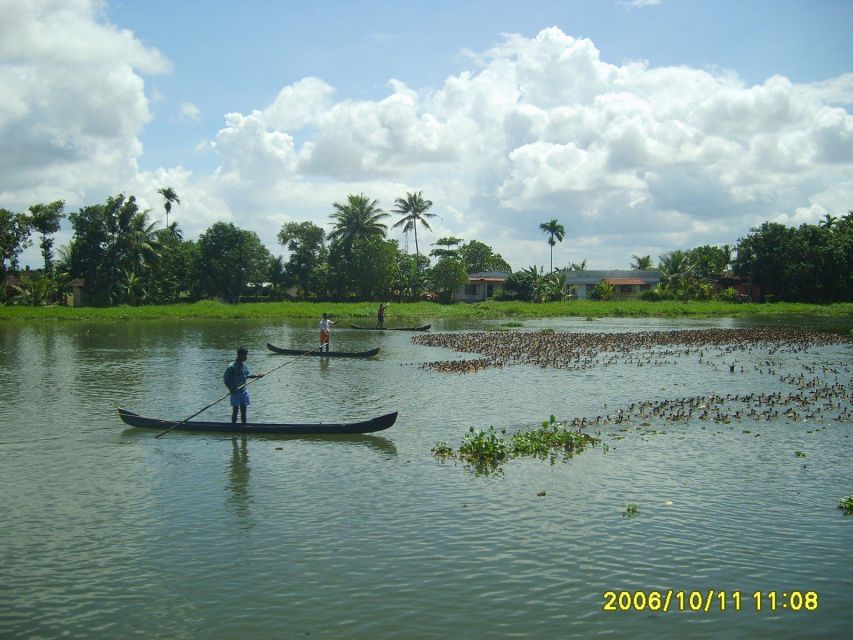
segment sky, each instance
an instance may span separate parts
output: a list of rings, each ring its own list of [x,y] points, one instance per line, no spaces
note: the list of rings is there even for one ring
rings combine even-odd
[[[170,214],[190,240],[220,220],[254,231],[274,255],[288,255],[275,237],[284,223],[309,221],[331,231],[332,204],[363,192],[390,213],[396,199],[418,191],[433,202],[431,228],[417,233],[422,254],[439,238],[449,235],[487,243],[516,269],[549,264],[549,246],[539,224],[556,218],[567,232],[552,254],[555,268],[584,260],[591,269],[628,269],[633,258],[708,244],[732,244],[766,220],[795,226],[853,210],[853,0],[527,0],[332,1],[0,0],[0,207],[22,212],[35,203],[64,200],[69,213],[119,193],[134,194],[155,220],[165,220],[159,188],[171,186],[181,198]],[[413,252],[415,240],[390,227],[400,216],[391,215],[388,235]],[[22,265],[41,266],[36,245],[22,254]],[[72,237],[67,220],[55,240],[60,247]]]

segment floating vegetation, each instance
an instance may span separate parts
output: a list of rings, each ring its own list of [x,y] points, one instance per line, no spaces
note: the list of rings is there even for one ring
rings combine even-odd
[[[838,504],[838,508],[843,510],[847,514],[853,514],[853,495],[843,497]]]
[[[514,456],[528,455],[542,458],[550,456],[553,464],[556,453],[562,452],[566,457],[570,457],[576,452],[581,452],[587,445],[594,444],[599,440],[587,434],[565,428],[562,424],[557,423],[556,417],[552,414],[549,419],[543,422],[539,428],[516,433],[512,437],[512,452]]]
[[[487,430],[478,430],[473,427],[469,428],[469,433],[465,435],[463,442],[460,446],[458,451],[459,457],[469,463],[479,472],[488,473],[496,471],[500,466],[510,455],[510,449],[506,442],[499,436],[494,427],[490,426]],[[505,434],[505,429],[500,432]]]
[[[623,513],[623,517],[633,517],[639,515],[639,505],[632,503],[625,503],[625,510]]]
[[[433,447],[432,452],[434,456],[446,458],[447,457],[454,457],[454,452],[452,448],[446,441],[440,441]]]
[[[801,458],[806,457],[806,453],[803,451],[798,451],[795,451],[795,457]]]
[[[565,460],[582,451],[588,446],[600,443],[599,439],[584,433],[566,428],[565,423],[559,423],[553,414],[548,420],[543,421],[539,427],[518,432],[511,436],[509,442],[503,439],[502,434],[506,434],[506,430],[496,431],[492,425],[486,430],[470,428],[456,453],[445,440],[438,442],[431,450],[435,458],[445,459],[449,457],[458,458],[473,466],[478,473],[490,473],[498,470],[505,461],[513,457],[530,456],[548,460],[553,464],[561,454]]]

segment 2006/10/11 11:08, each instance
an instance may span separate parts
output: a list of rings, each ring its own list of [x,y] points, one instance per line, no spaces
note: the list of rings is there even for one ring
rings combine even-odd
[[[779,610],[800,611],[815,611],[818,607],[818,593],[814,591],[754,591],[749,596],[740,591],[727,591],[710,589],[706,591],[695,590],[689,591],[668,589],[664,591],[607,591],[603,593],[604,600],[603,611],[700,611],[704,612],[734,610],[775,611]]]

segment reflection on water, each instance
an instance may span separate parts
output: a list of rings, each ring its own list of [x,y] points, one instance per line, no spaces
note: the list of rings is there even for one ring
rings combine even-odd
[[[232,448],[231,463],[229,469],[229,476],[230,502],[235,506],[237,514],[242,520],[246,520],[249,515],[250,496],[248,487],[249,477],[248,437],[235,435],[231,438]]]
[[[0,326],[0,504],[6,517],[0,533],[0,638],[35,637],[314,638],[434,638],[438,629],[463,638],[681,637],[845,637],[852,623],[853,579],[849,570],[853,528],[835,505],[853,490],[853,430],[835,393],[821,411],[784,404],[775,420],[754,419],[728,397],[786,398],[805,366],[828,385],[850,387],[850,346],[822,346],[795,353],[745,352],[732,372],[730,354],[661,354],[642,366],[621,360],[580,370],[558,370],[522,364],[458,375],[420,368],[421,363],[462,357],[449,349],[417,346],[405,332],[335,332],[336,350],[382,349],[376,360],[303,358],[252,385],[251,419],[260,422],[356,421],[399,410],[398,422],[380,435],[304,436],[173,433],[156,440],[156,431],[126,428],[115,416],[117,405],[164,417],[184,417],[224,393],[221,377],[236,344],[247,344],[259,371],[282,362],[260,357],[266,341],[294,346],[316,342],[316,321],[231,321],[7,324]],[[477,475],[460,464],[433,460],[430,450],[440,440],[457,447],[469,427],[517,430],[545,420],[617,415],[624,408],[630,422],[591,422],[605,443],[564,462],[511,459],[499,474]],[[819,591],[817,612],[603,612],[603,591],[665,589]],[[750,320],[669,320],[647,319],[526,319],[523,329],[614,332],[751,326]],[[653,412],[672,399],[684,399],[687,419],[671,422]],[[499,323],[433,321],[433,331],[486,329]],[[212,408],[204,417],[228,420],[225,406]],[[637,517],[622,518],[626,502],[639,505]],[[652,413],[628,410],[650,401]]]

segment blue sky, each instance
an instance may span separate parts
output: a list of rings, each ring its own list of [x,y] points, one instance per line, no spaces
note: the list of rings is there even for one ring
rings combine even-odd
[[[118,192],[135,193],[155,213],[162,211],[155,189],[173,185],[183,201],[174,214],[190,238],[221,218],[257,232],[274,254],[284,253],[274,237],[283,222],[308,219],[326,226],[332,203],[355,191],[374,196],[386,210],[407,191],[423,190],[440,216],[426,243],[448,233],[489,243],[517,268],[548,262],[547,246],[537,224],[555,217],[567,227],[567,239],[554,249],[556,265],[587,258],[593,268],[627,268],[631,255],[657,255],[675,248],[734,242],[767,218],[795,225],[853,209],[853,123],[850,118],[853,2],[727,1],[336,2],[202,2],[56,0],[0,1],[0,84],[12,105],[0,109],[0,154],[22,160],[0,165],[0,207],[24,209],[35,202],[64,198],[72,210]]]

